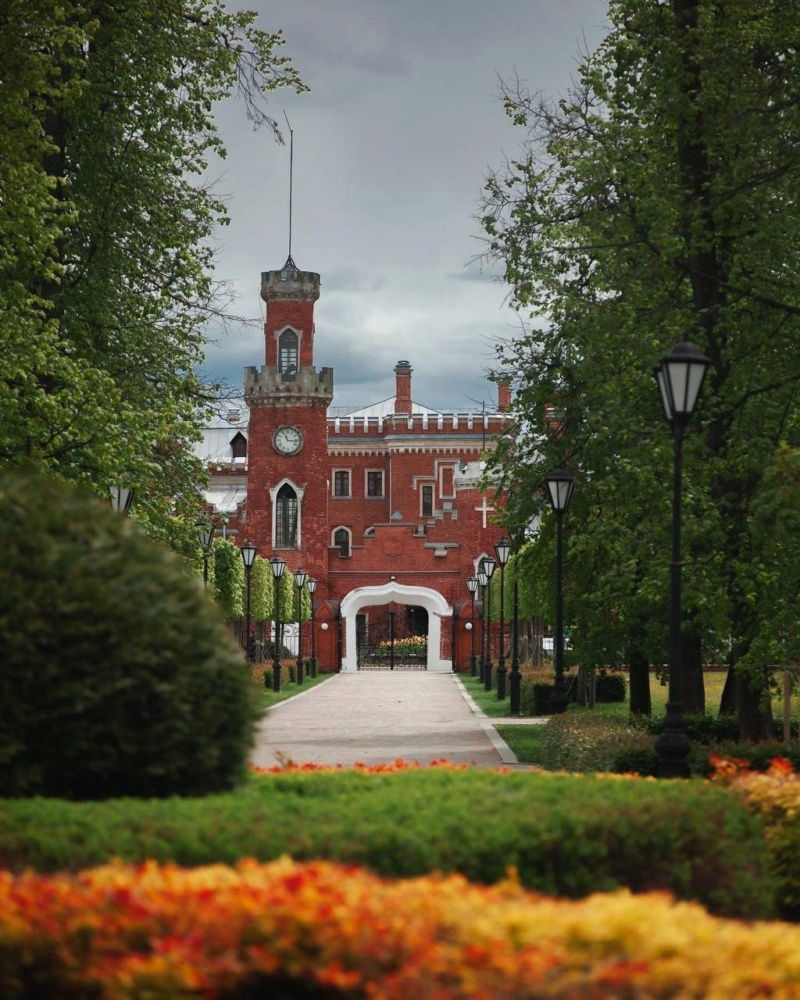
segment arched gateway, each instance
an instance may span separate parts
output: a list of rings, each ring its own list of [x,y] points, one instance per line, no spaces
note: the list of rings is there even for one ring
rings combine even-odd
[[[452,660],[441,658],[441,618],[452,616],[452,609],[440,593],[429,588],[405,585],[392,581],[379,586],[358,588],[348,594],[341,602],[340,608],[345,636],[345,650],[342,660],[342,671],[354,671],[358,670],[356,620],[358,612],[363,608],[395,602],[424,608],[428,613],[428,640],[426,670],[431,671],[452,672]]]

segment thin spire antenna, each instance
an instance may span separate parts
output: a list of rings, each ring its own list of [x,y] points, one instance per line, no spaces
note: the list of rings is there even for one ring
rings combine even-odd
[[[291,258],[292,254],[292,216],[293,194],[293,131],[288,118],[284,109],[284,116],[289,130],[290,140],[290,166],[289,189],[289,227],[288,250],[288,257]]]
[[[486,451],[486,402],[481,400],[477,400],[472,397],[465,397],[481,406],[482,416],[482,450]]]

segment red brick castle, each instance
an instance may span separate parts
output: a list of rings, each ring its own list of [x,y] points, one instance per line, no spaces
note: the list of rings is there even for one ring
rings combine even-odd
[[[508,431],[509,386],[499,383],[497,412],[442,412],[414,403],[411,392],[412,368],[407,360],[395,364],[396,396],[340,416],[328,414],[334,391],[334,369],[314,365],[314,304],[320,296],[320,274],[299,269],[290,255],[281,269],[262,273],[261,294],[266,303],[265,364],[244,369],[244,408],[233,406],[207,429],[202,453],[213,475],[207,497],[216,518],[227,521],[225,532],[240,544],[248,537],[266,559],[279,552],[292,572],[300,566],[318,582],[315,598],[315,637],[320,668],[354,670],[363,665],[363,651],[409,635],[427,635],[427,670],[468,669],[474,636],[480,652],[480,628],[473,628],[467,579],[505,533],[493,523],[494,496],[479,489],[484,453],[494,447],[493,438]]]

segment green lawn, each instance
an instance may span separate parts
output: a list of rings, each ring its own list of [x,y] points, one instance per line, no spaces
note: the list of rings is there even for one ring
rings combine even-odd
[[[509,687],[507,679],[507,697],[503,700],[498,700],[496,689],[486,692],[479,678],[462,673],[458,675],[469,694],[487,716],[494,718],[510,717],[510,705],[508,695]],[[706,706],[708,714],[717,714],[726,674],[720,670],[705,673]],[[666,684],[662,685],[655,675],[651,675],[650,687],[653,715],[657,716],[665,714],[668,689]],[[598,703],[593,711],[599,712],[612,717],[628,718],[628,702],[620,703]],[[782,712],[782,706],[776,702],[773,709],[778,718]],[[569,711],[586,711],[572,703]],[[493,680],[496,674],[493,670]]]
[[[254,664],[251,669],[251,677],[258,693],[260,707],[265,710],[278,703],[292,697],[321,683],[334,675],[330,673],[319,673],[316,678],[312,679],[305,675],[303,684],[299,685],[289,679],[289,661],[284,661],[282,665],[282,678],[281,691],[277,693],[264,686],[263,677],[265,670],[272,676],[272,667],[271,663]],[[294,661],[290,662],[294,665]]]
[[[496,690],[485,691],[482,683],[478,677],[472,677],[466,673],[458,675],[468,693],[486,715],[493,717],[510,717],[510,705],[508,697],[508,682],[507,685],[507,698],[501,701],[498,700]]]
[[[654,747],[655,733],[647,728],[647,720],[630,719],[629,702],[599,703],[592,710],[572,703],[563,715],[551,717],[541,725],[503,725],[497,700],[486,703],[500,735],[523,763],[537,764],[552,770],[585,771],[615,769],[621,759],[625,759],[625,767],[647,773],[647,755]],[[715,740],[722,751],[750,758],[761,753],[752,747],[744,748],[738,745],[736,719],[731,720],[734,733],[729,725],[721,730],[716,720],[726,673],[714,671],[705,674],[705,684],[708,728],[689,719],[694,766],[702,774],[710,751],[706,743]],[[657,724],[665,714],[667,688],[653,678],[651,682],[652,718]],[[782,696],[776,692],[773,701],[773,712],[780,740],[780,722],[783,712]],[[784,753],[783,745],[776,740],[763,744],[761,750],[770,755]],[[711,724],[726,735],[709,736]],[[729,748],[734,745],[739,746],[736,752]],[[797,753],[796,743],[790,752]]]

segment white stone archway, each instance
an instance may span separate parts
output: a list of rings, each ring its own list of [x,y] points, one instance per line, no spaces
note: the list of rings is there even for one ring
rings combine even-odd
[[[391,602],[422,607],[427,610],[429,622],[427,664],[427,671],[452,672],[452,659],[441,659],[441,617],[452,615],[452,608],[440,593],[430,588],[404,585],[391,581],[383,585],[357,588],[349,593],[341,602],[340,609],[345,635],[345,654],[342,661],[342,671],[357,671],[356,616],[362,608]]]

